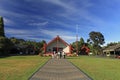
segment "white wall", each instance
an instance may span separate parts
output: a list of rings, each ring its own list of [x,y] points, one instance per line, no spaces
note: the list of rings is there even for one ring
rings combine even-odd
[[[67,47],[67,45],[66,45],[61,41],[56,41],[47,46],[47,50],[48,52],[50,48],[52,52],[53,48],[54,47],[59,47],[63,48],[63,49]],[[57,44],[58,44],[58,45],[57,46]]]
[[[70,47],[68,45],[67,47],[62,50],[66,53],[69,53],[70,49]]]

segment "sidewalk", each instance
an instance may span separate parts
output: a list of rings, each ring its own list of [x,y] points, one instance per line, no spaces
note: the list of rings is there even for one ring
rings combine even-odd
[[[50,60],[37,72],[28,80],[93,80],[91,79],[82,72],[77,68],[65,59],[52,59]]]

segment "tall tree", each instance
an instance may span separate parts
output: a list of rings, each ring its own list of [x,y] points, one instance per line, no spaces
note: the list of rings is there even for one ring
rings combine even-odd
[[[94,53],[99,54],[101,51],[101,44],[102,46],[105,42],[103,34],[99,32],[97,32],[93,31],[89,33],[89,39],[86,41],[89,42],[91,44],[92,44],[94,51],[93,49]]]
[[[96,45],[103,45],[105,43],[103,34],[99,32],[97,32],[93,31],[89,33],[90,40],[92,40],[92,42]]]
[[[0,36],[5,37],[4,30],[4,22],[2,17],[0,17]]]
[[[78,49],[80,53],[81,48],[83,45],[85,43],[83,38],[81,37],[79,42],[78,40]]]
[[[83,45],[85,43],[83,38],[81,37],[79,41],[78,42],[78,52],[80,52],[81,48]],[[76,42],[74,42],[73,41],[72,46],[74,49],[75,52],[76,50]]]
[[[81,37],[79,42],[80,44],[81,47],[85,42],[83,38]]]

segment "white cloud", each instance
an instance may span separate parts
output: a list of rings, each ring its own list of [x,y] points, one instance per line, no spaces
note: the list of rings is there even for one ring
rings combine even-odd
[[[71,1],[67,2],[60,0],[43,0],[45,1],[59,6],[65,9],[65,12],[62,12],[55,15],[60,16],[65,18],[74,22],[81,19],[84,20],[91,22],[96,25],[103,24],[103,25],[106,24],[100,17],[93,15],[89,12],[89,8],[90,8],[95,4],[92,3],[88,0],[83,0],[85,1],[81,0],[78,2],[81,2],[78,8],[78,4],[70,2]],[[62,22],[60,22],[54,21],[59,24]]]
[[[54,30],[37,29],[36,31],[36,29],[31,31],[32,30],[24,30],[20,29],[22,30],[18,29],[10,28],[6,28],[5,31],[5,33],[14,37],[25,39],[30,40],[40,41],[41,40],[46,40],[47,42],[51,40],[47,38],[49,37],[44,37],[46,36],[50,36],[52,38],[57,37],[55,36],[60,35],[61,38],[70,43],[71,41],[75,41],[75,39],[76,39],[74,35],[71,34],[73,33],[65,30],[56,29]],[[45,38],[39,37],[37,36],[41,36],[41,35]]]
[[[15,12],[2,8],[0,8],[0,15],[2,16],[13,17],[13,16],[16,17],[23,17],[24,19],[25,16],[26,15]]]
[[[4,25],[9,25],[7,26],[13,25],[17,24],[16,23],[9,19],[4,17]]]
[[[67,23],[68,22],[59,21],[55,20],[57,21],[51,21],[55,24],[61,25],[61,27],[67,28],[74,28],[74,26],[72,27],[72,25]]]
[[[44,26],[48,24],[47,20],[46,22],[42,22],[36,23],[38,22],[29,23],[29,25],[36,26]]]
[[[67,36],[61,35],[61,37],[67,41],[70,41],[68,42],[72,41],[72,42],[76,40],[76,36],[66,35]]]
[[[60,6],[66,9],[67,11],[67,9],[72,10],[74,10],[74,8],[69,5],[65,3],[60,0],[42,0],[48,2],[49,2],[56,5]]]
[[[17,29],[11,28],[7,28],[6,27],[5,32],[7,35],[11,35],[13,37],[24,39],[29,40],[33,40],[37,41],[44,40],[39,37],[35,37],[40,35],[37,33],[40,33],[36,30],[27,30]]]
[[[30,32],[26,30],[22,30],[13,28],[5,28],[5,32],[8,34],[13,35],[25,35],[30,33]]]
[[[37,34],[38,36],[41,35],[49,36],[53,38],[57,35],[60,35],[63,39],[68,41],[73,40],[73,42],[75,38],[74,34],[77,32],[73,32],[66,30],[58,29],[64,27],[65,28],[70,28],[74,29],[74,30],[71,31],[75,31],[76,22],[77,23],[82,26],[78,26],[80,27],[80,35],[83,34],[84,34],[90,30],[98,30],[98,26],[104,25],[105,27],[106,22],[105,22],[99,17],[94,15],[89,12],[89,8],[91,8],[94,4],[90,2],[90,0],[79,0],[72,1],[72,0],[65,2],[67,0],[41,0],[55,5],[57,5],[63,9],[62,12],[56,13],[58,12],[52,14],[55,14],[55,16],[47,15],[47,17],[44,17],[44,15],[39,15],[33,14],[35,15],[30,16],[23,14],[15,12],[11,10],[6,10],[9,8],[3,8],[5,7],[0,8],[0,14],[1,16],[5,16],[5,25],[12,25],[16,24],[15,22],[11,20],[11,17],[15,16],[13,17],[15,18],[14,20],[19,18],[19,20],[23,20],[26,19],[26,21],[30,21],[27,19],[34,18],[34,21],[29,23],[28,24],[28,25],[35,26],[45,26],[49,24],[57,24],[59,25],[57,29],[49,30],[42,29],[32,30],[22,30],[16,29],[6,28],[6,30],[5,30],[7,34],[11,34],[11,35],[23,38],[34,39],[38,40],[40,39],[35,37]],[[85,25],[84,24],[82,25],[82,20],[87,21],[85,22],[90,22],[94,25],[98,25],[97,27]],[[35,1],[31,0],[27,0],[25,1],[30,1],[32,5],[32,2],[37,3],[42,1],[40,0]],[[64,21],[60,20],[59,19],[58,17],[65,19]],[[76,1],[81,2],[80,4],[76,4]],[[36,9],[36,10],[39,9],[39,6],[41,7],[39,4]],[[57,19],[52,19],[48,17],[54,17]],[[39,20],[44,21],[45,22],[38,22]],[[46,40],[48,40],[48,38],[43,38]],[[39,19],[35,19],[35,18],[41,18]],[[35,22],[36,20],[38,21],[36,22]],[[71,24],[68,23],[72,22],[71,23]],[[37,17],[34,17],[35,16]],[[70,21],[67,21],[68,20]]]
[[[72,34],[74,34],[74,32],[71,32],[67,30],[56,29],[54,30],[44,30],[42,29],[41,31],[44,35],[49,36],[52,38],[56,37],[58,35],[63,39],[68,42],[70,43],[76,40],[76,36]]]

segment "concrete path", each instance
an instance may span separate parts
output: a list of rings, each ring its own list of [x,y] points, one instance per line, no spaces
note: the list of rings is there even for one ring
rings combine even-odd
[[[50,60],[39,70],[28,80],[93,80],[91,79],[82,72],[77,68],[65,59],[52,59]]]

